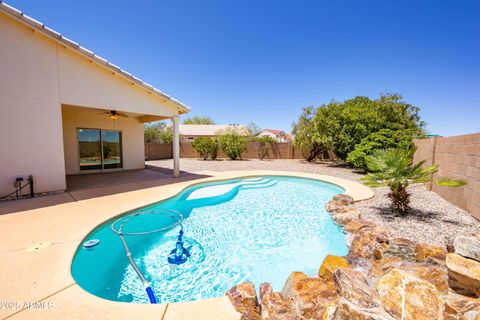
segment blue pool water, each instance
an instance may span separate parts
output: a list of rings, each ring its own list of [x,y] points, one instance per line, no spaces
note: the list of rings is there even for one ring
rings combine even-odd
[[[275,176],[267,176],[249,179],[239,179],[220,182],[199,184],[188,188],[173,198],[136,210],[147,213],[136,217],[125,224],[124,232],[136,232],[157,229],[174,223],[172,218],[153,213],[168,209],[176,210],[185,217],[183,224],[187,245],[191,247],[191,258],[181,266],[167,263],[167,256],[174,247],[180,228],[179,226],[164,232],[147,235],[125,237],[135,261],[152,286],[158,301],[164,303],[195,300],[223,296],[228,289],[238,283],[252,281],[257,287],[263,282],[270,282],[276,290],[281,290],[286,279],[292,271],[300,271],[315,276],[323,259],[328,254],[345,255],[347,251],[343,232],[331,219],[323,206],[333,195],[345,192],[341,187],[321,181],[299,178]],[[91,293],[106,299],[126,302],[143,303],[149,302],[142,283],[128,261],[119,236],[110,229],[111,220],[92,232],[84,240],[99,239],[101,244],[90,250],[80,247],[75,255],[72,266],[72,275],[80,286]]]

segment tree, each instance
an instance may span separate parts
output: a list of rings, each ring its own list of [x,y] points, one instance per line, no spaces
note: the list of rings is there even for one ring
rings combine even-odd
[[[326,146],[326,141],[321,140],[326,137],[321,136],[319,131],[315,126],[315,111],[312,105],[308,107],[304,108],[297,122],[294,123],[292,127],[292,134],[295,136],[294,143],[295,146],[300,148],[304,157],[307,161],[312,161],[318,157],[325,150]]]
[[[250,122],[246,127],[247,131],[248,129],[249,134],[252,138],[258,135],[262,130],[255,122]]]
[[[217,159],[218,149],[218,143],[216,139],[213,139],[205,137],[201,137],[194,139],[192,143],[192,147],[199,153],[203,160],[205,160],[209,158],[209,157],[213,160]]]
[[[220,144],[222,149],[226,155],[230,157],[230,159],[235,160],[239,157],[241,160],[241,154],[247,150],[247,144],[248,140],[247,138],[249,134],[248,130],[238,126],[231,126],[223,130],[220,130],[216,133]]]
[[[203,125],[214,125],[215,123],[210,117],[206,116],[202,116],[194,115],[196,116],[188,117],[184,118],[183,123],[184,124]]]
[[[171,126],[167,126],[164,122],[156,122],[144,125],[144,141],[147,143],[172,143],[173,139],[173,134]]]
[[[438,165],[432,165],[424,168],[425,161],[421,161],[415,165],[413,162],[413,156],[415,149],[406,150],[397,148],[397,149],[378,150],[372,155],[365,158],[368,169],[371,173],[368,174],[361,179],[367,186],[376,187],[380,187],[384,186],[390,188],[390,192],[388,195],[392,202],[393,213],[405,216],[410,212],[410,194],[408,190],[409,185],[416,183],[426,183],[431,181],[432,175],[438,171]],[[465,185],[465,181],[459,179],[439,178],[435,183],[441,186],[453,187],[457,187]]]
[[[311,107],[305,108],[293,128],[297,145],[301,146],[306,151],[305,155],[307,160],[315,160],[315,147],[321,146],[334,152],[340,159],[345,160],[360,142],[371,134],[383,129],[398,130],[412,130],[415,134],[422,135],[424,123],[420,119],[419,108],[404,102],[399,94],[383,94],[377,99],[373,100],[367,97],[360,96],[340,102],[334,101],[316,108]]]
[[[408,150],[414,147],[414,138],[419,135],[412,129],[397,130],[385,129],[381,129],[380,131],[374,132],[362,139],[360,143],[355,146],[355,150],[349,153],[346,160],[349,164],[357,168],[367,170],[365,159],[367,155],[372,155],[376,150],[394,148],[398,148]]]

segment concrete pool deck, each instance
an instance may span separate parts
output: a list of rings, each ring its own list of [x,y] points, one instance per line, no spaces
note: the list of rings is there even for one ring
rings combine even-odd
[[[195,179],[172,179],[171,183],[158,185],[152,182],[152,186],[144,185],[135,189],[130,185],[109,187],[116,188],[113,192],[102,193],[102,188],[80,190],[83,197],[72,199],[68,193],[34,199],[42,203],[39,208],[25,206],[24,200],[0,203],[0,210],[2,205],[11,206],[18,206],[22,208],[0,216],[0,319],[126,319],[139,318],[144,319],[221,320],[240,319],[240,315],[234,309],[226,297],[189,302],[157,305],[130,304],[105,300],[88,293],[77,285],[70,272],[71,263],[76,250],[84,238],[90,231],[103,222],[122,213],[172,197],[190,185],[209,181],[266,175],[279,175],[311,178],[329,182],[342,186],[356,201],[365,200],[374,196],[373,191],[357,182],[331,176],[307,173],[280,171],[251,170],[215,172],[205,171],[195,173]]]

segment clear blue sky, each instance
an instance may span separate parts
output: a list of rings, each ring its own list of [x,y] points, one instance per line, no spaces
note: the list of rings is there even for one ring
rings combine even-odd
[[[190,106],[195,114],[211,116],[217,123],[247,123],[252,120],[262,127],[289,130],[303,107],[363,95],[375,97],[382,92],[396,92],[402,94],[407,102],[421,107],[421,115],[428,124],[428,131],[445,135],[480,132],[480,0],[389,1],[381,0],[364,1],[320,0],[238,0],[100,1],[9,0],[9,3]]]

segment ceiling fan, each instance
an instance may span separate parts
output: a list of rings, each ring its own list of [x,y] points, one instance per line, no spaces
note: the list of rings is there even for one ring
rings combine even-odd
[[[117,111],[115,110],[109,110],[111,111],[107,111],[100,113],[103,114],[109,115],[110,119],[114,121],[119,117],[127,117],[129,116],[125,114]]]

